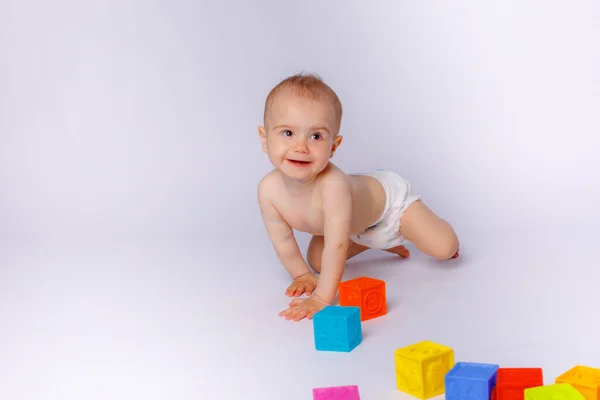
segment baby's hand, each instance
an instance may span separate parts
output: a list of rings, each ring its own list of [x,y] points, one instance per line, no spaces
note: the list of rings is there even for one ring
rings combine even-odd
[[[304,292],[309,297],[317,286],[318,278],[314,275],[312,273],[308,272],[296,278],[293,282],[288,288],[285,293],[288,296],[292,297],[296,297],[301,296]]]
[[[329,304],[317,297],[313,296],[305,299],[300,299],[298,298],[293,300],[289,303],[290,307],[279,314],[279,316],[284,316],[286,320],[290,320],[299,321],[305,317],[312,319],[313,315]]]

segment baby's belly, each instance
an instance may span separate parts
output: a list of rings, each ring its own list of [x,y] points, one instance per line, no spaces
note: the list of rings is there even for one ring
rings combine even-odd
[[[377,179],[370,176],[355,176],[352,178],[353,186],[353,212],[352,235],[358,234],[363,232],[367,229],[375,224],[380,218],[385,210],[386,198],[386,194],[381,184]]]

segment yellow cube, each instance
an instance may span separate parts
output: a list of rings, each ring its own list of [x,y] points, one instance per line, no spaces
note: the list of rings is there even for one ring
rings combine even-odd
[[[583,395],[586,400],[600,400],[600,369],[583,366],[578,365],[559,376],[555,379],[555,383],[568,383]]]
[[[424,400],[441,394],[445,392],[445,376],[454,365],[454,353],[453,349],[430,341],[424,341],[402,348],[397,349],[394,354],[396,371],[396,381],[398,390],[413,396]]]
[[[524,400],[584,400],[584,397],[568,383],[562,383],[556,384],[528,388],[524,390]]]

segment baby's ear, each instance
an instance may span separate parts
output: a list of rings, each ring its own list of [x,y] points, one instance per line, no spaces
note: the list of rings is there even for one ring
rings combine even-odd
[[[258,129],[259,136],[262,144],[262,148],[264,152],[267,152],[266,145],[266,132],[264,127],[263,126],[259,126]]]
[[[339,135],[337,135],[334,140],[331,151],[330,155],[330,159],[334,154],[337,149],[341,144],[343,140],[343,136]]]

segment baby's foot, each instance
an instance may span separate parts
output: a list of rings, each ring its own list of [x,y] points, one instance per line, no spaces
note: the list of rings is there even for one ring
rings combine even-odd
[[[409,258],[410,254],[409,250],[403,245],[401,245],[388,249],[385,250],[388,252],[393,253],[398,255],[402,258]]]
[[[454,259],[458,257],[459,257],[459,252],[460,248],[458,247],[456,252],[455,253],[450,259]]]

